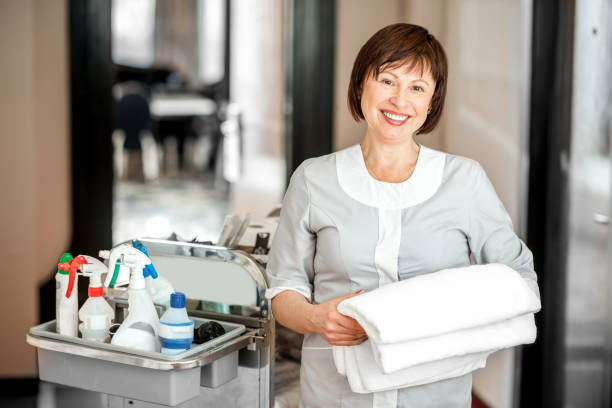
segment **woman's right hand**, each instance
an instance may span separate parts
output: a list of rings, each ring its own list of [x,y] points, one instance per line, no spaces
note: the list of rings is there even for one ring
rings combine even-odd
[[[315,332],[331,345],[342,346],[348,346],[360,344],[367,339],[367,335],[365,331],[356,320],[340,313],[337,309],[337,305],[344,300],[364,293],[363,290],[356,293],[353,293],[324,302],[313,307],[313,312],[310,317],[311,324],[314,326]]]

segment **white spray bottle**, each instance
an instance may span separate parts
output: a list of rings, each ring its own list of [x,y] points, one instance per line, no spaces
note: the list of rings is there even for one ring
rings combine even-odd
[[[139,240],[134,240],[130,243],[120,244],[109,251],[103,250],[99,252],[100,257],[108,260],[108,273],[103,286],[112,288],[129,284],[130,275],[129,270],[121,261],[122,257],[127,254],[134,253],[135,250],[142,252],[146,257],[145,267],[143,271],[146,288],[150,295],[154,303],[170,307],[170,295],[175,292],[171,283],[165,278],[157,273],[148,255],[147,249]]]
[[[161,344],[158,336],[159,324],[159,318],[152,300],[145,287],[145,282],[143,274],[143,270],[145,265],[150,262],[144,253],[132,248],[133,252],[125,254],[123,264],[130,267],[131,275],[128,291],[128,316],[123,322],[111,340],[111,344],[139,349],[140,350],[160,352],[161,348]]]
[[[164,277],[158,274],[152,262],[145,266],[143,273],[145,280],[146,287],[154,303],[163,305],[169,308],[171,296],[174,292],[172,284]],[[132,243],[133,247],[137,249],[147,256],[150,260],[147,249],[139,240],[133,240]]]
[[[106,267],[103,263],[93,257],[88,263],[81,266],[81,270],[83,274],[88,276],[90,281],[88,289],[88,298],[79,311],[78,315],[80,320],[79,329],[83,339],[99,342],[108,343],[110,340],[109,329],[114,318],[114,310],[103,297],[104,293],[101,280],[101,274],[107,271]]]
[[[103,250],[99,251],[99,256],[108,261],[108,273],[104,282],[104,286],[111,288],[126,285],[130,282],[130,268],[123,263],[122,260],[124,255],[132,252],[134,247],[129,243],[125,243],[115,247],[110,250]]]
[[[77,271],[81,265],[88,263],[84,256],[80,255],[74,258],[68,253],[64,253],[61,258],[56,275],[56,332],[63,335],[78,337],[77,327],[78,323],[78,280]]]

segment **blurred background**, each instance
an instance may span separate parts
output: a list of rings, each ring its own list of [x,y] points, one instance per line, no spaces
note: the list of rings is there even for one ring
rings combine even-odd
[[[29,327],[53,318],[55,265],[61,252],[92,253],[136,236],[167,237],[174,234],[184,240],[216,241],[227,213],[248,214],[261,220],[280,203],[289,176],[301,161],[358,143],[365,133],[365,124],[352,121],[345,104],[351,66],[360,46],[379,28],[397,21],[426,26],[445,46],[450,66],[448,95],[442,123],[433,133],[418,138],[426,146],[477,159],[486,170],[522,238],[534,252],[544,310],[537,316],[539,336],[535,345],[496,353],[474,377],[474,395],[486,407],[611,407],[612,285],[609,251],[610,142],[612,128],[612,0],[172,0],[4,0],[0,2],[0,104],[1,258],[5,260],[0,296],[3,347],[0,351],[0,406],[83,406],[82,395],[38,382],[35,349],[24,342]]]

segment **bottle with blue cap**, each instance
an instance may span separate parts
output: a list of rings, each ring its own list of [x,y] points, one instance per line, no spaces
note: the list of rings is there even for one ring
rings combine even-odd
[[[154,303],[169,306],[170,302],[170,297],[174,290],[172,284],[164,277],[158,274],[152,262],[149,262],[142,271],[145,279],[146,288],[150,295]],[[146,255],[150,259],[147,249],[139,240],[132,240],[132,246]]]
[[[162,316],[160,320],[159,333],[162,346],[161,353],[169,355],[175,355],[189,349],[193,341],[194,327],[194,322],[189,319],[185,306],[185,293],[177,292],[171,294],[170,301],[170,306]]]
[[[130,269],[130,282],[128,292],[128,315],[112,338],[111,344],[148,351],[159,352],[161,347],[159,336],[159,318],[155,307],[150,296],[145,288],[145,283],[143,275],[143,270],[149,259],[140,251],[134,250],[125,254],[122,264]]]

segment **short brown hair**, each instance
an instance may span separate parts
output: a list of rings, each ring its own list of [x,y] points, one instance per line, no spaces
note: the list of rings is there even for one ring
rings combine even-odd
[[[446,93],[447,75],[448,68],[446,55],[441,45],[434,36],[421,26],[402,23],[385,26],[377,32],[363,45],[356,58],[352,70],[348,92],[348,105],[350,113],[357,122],[365,118],[361,109],[361,99],[364,81],[367,75],[372,75],[377,78],[381,69],[387,66],[396,66],[410,63],[410,68],[419,65],[421,70],[429,69],[436,84],[431,103],[431,110],[426,120],[417,133],[429,133],[435,128],[441,116]]]

